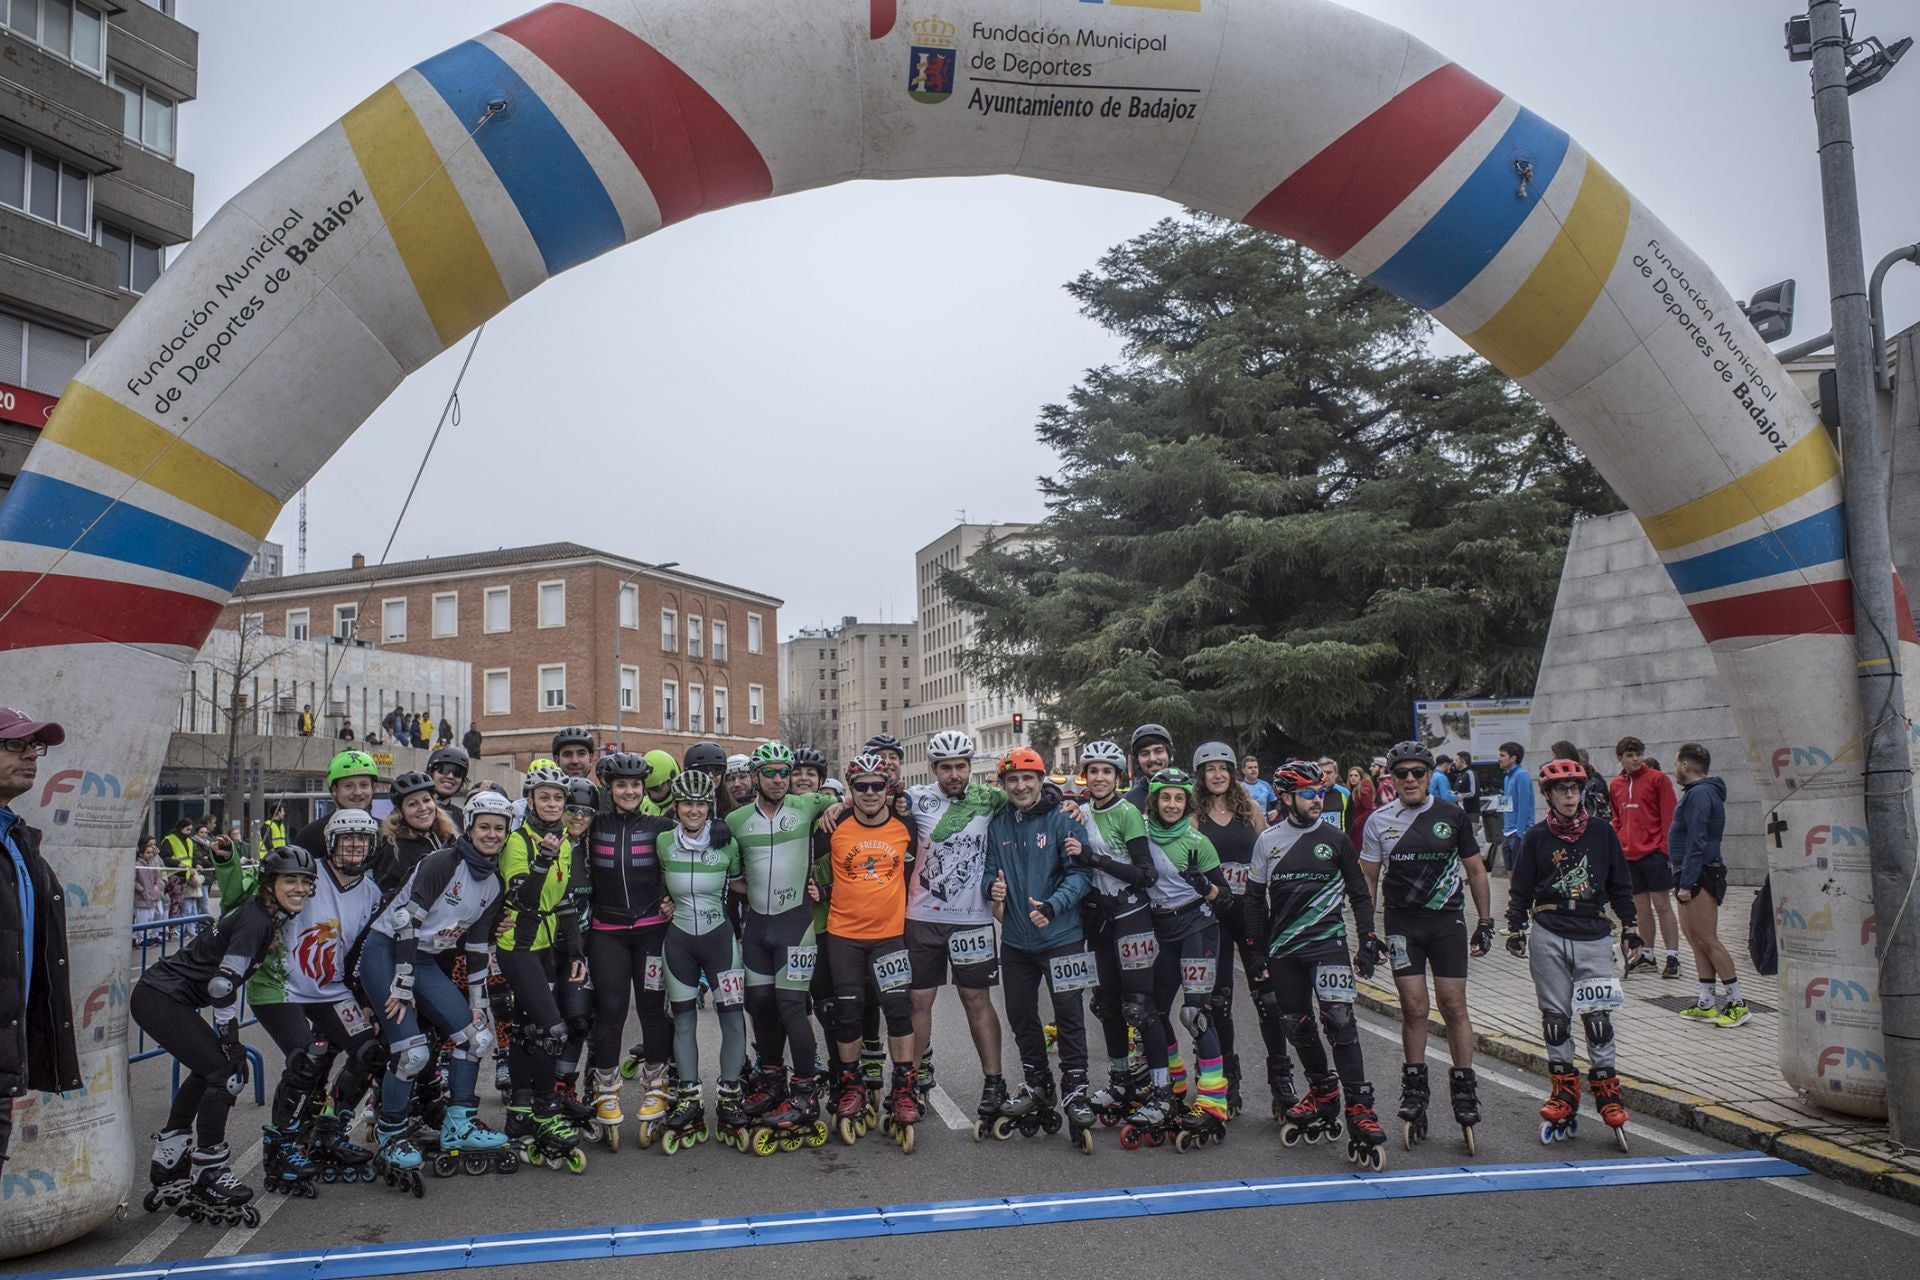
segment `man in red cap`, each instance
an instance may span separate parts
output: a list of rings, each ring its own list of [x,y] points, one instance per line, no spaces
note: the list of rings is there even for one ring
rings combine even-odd
[[[0,937],[18,941],[16,946],[0,947],[0,1169],[4,1166],[11,1133],[12,1100],[32,1091],[70,1091],[81,1087],[71,1004],[63,885],[39,853],[40,835],[9,807],[15,798],[31,791],[37,777],[39,760],[49,747],[63,743],[65,733],[59,724],[40,722],[13,708],[0,707],[0,841],[6,852],[0,859]]]

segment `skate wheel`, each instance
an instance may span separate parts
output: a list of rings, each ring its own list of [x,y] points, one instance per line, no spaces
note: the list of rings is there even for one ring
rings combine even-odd
[[[1326,1134],[1327,1141],[1334,1141],[1339,1139],[1343,1132],[1340,1122],[1334,1121],[1328,1127]]]
[[[1557,1125],[1550,1121],[1543,1121],[1540,1127],[1540,1140],[1543,1145],[1550,1145],[1559,1137]]]
[[[1121,1127],[1119,1138],[1120,1145],[1123,1150],[1132,1151],[1139,1149],[1141,1145],[1141,1137],[1139,1132],[1132,1124],[1126,1124]]]
[[[370,1165],[362,1166],[359,1172],[359,1177],[362,1182],[370,1183],[375,1180],[376,1172]]]
[[[1372,1170],[1378,1172],[1384,1168],[1384,1149],[1379,1146],[1367,1147],[1362,1161]]]
[[[569,1152],[566,1162],[567,1171],[572,1174],[582,1174],[586,1167],[586,1156],[577,1146]]]
[[[859,1134],[858,1122],[851,1118],[841,1118],[839,1125],[839,1134],[844,1145],[850,1146],[854,1145]]]
[[[682,1147],[681,1140],[676,1132],[669,1130],[661,1136],[660,1143],[665,1154],[671,1156],[677,1153]]]
[[[1350,1144],[1346,1150],[1345,1157],[1349,1163],[1357,1163],[1360,1157],[1358,1149]]]
[[[781,1151],[790,1153],[799,1151],[805,1143],[805,1137],[797,1131],[790,1131],[779,1134],[779,1146]]]
[[[544,1162],[541,1152],[536,1148],[529,1147],[525,1154],[525,1158],[528,1163],[536,1167],[542,1166]]]
[[[1302,1136],[1308,1145],[1317,1145],[1322,1139],[1325,1134],[1318,1128],[1311,1127],[1302,1131]]]
[[[243,1223],[249,1228],[258,1227],[261,1221],[261,1216],[259,1212],[251,1203],[241,1206],[240,1216]]]
[[[618,1125],[603,1126],[602,1137],[610,1152],[618,1152],[620,1144],[620,1134]]]
[[[633,1058],[623,1059],[619,1065],[618,1070],[620,1076],[625,1080],[633,1080],[638,1074],[639,1062]]]
[[[1098,1118],[1102,1127],[1110,1128],[1115,1127],[1120,1124],[1120,1118],[1111,1114],[1101,1113]]]
[[[893,1134],[893,1123],[892,1116],[889,1114],[880,1118],[880,1127],[882,1134],[891,1137]]]
[[[1579,1122],[1578,1115],[1570,1118],[1566,1131],[1568,1137],[1578,1136],[1579,1128]]]
[[[816,1120],[805,1139],[805,1144],[808,1148],[817,1149],[825,1145],[829,1137],[829,1130],[824,1121]]]
[[[985,1120],[977,1118],[973,1123],[971,1132],[974,1143],[982,1142],[987,1134],[987,1126]]]
[[[1061,1118],[1057,1112],[1050,1112],[1041,1119],[1041,1126],[1049,1136],[1059,1132],[1062,1123]]]
[[[903,1154],[911,1154],[914,1147],[914,1141],[915,1127],[911,1125],[896,1126],[896,1139]]]
[[[451,1176],[458,1171],[459,1163],[455,1157],[444,1153],[434,1155],[431,1168],[436,1177],[445,1178]]]
[[[772,1155],[778,1148],[778,1137],[770,1128],[757,1128],[752,1131],[751,1142],[752,1151],[757,1156],[763,1157]]]
[[[1462,1125],[1462,1131],[1468,1156],[1477,1156],[1477,1148],[1474,1127]]]
[[[502,1150],[495,1153],[492,1164],[493,1173],[503,1175],[510,1175],[517,1171],[520,1162],[515,1154],[510,1150]]]
[[[1159,1148],[1165,1144],[1166,1136],[1164,1132],[1156,1128],[1145,1131],[1145,1138],[1147,1146],[1151,1148]]]
[[[1614,1129],[1614,1136],[1619,1149],[1623,1153],[1627,1153],[1629,1149],[1625,1129],[1624,1127]]]
[[[338,1174],[335,1168],[329,1166],[323,1168],[320,1172],[320,1181],[331,1184],[337,1180]]]
[[[1000,1115],[993,1120],[991,1128],[992,1135],[996,1140],[1005,1141],[1011,1137],[1016,1126],[1010,1118]]]
[[[1409,1151],[1413,1150],[1425,1136],[1424,1127],[1418,1126],[1412,1121],[1404,1121],[1403,1126],[1403,1140],[1404,1148]]]
[[[1177,1153],[1184,1154],[1194,1144],[1188,1133],[1182,1131],[1174,1135],[1174,1146]]]
[[[1280,1139],[1283,1148],[1293,1148],[1301,1144],[1304,1135],[1300,1129],[1291,1124],[1286,1124],[1281,1128]]]
[[[656,1140],[657,1135],[653,1127],[647,1123],[643,1122],[637,1126],[637,1138],[639,1146],[643,1149],[650,1147]]]
[[[1091,1155],[1094,1149],[1093,1132],[1091,1128],[1083,1128],[1078,1131],[1077,1138],[1077,1145],[1083,1154]]]
[[[464,1172],[471,1176],[479,1176],[488,1172],[493,1162],[487,1157],[483,1155],[467,1155],[462,1158],[462,1167]]]

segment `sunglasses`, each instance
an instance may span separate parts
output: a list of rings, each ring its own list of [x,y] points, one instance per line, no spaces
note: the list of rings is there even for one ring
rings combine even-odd
[[[1299,789],[1290,794],[1302,799],[1321,799],[1326,793],[1323,789]]]
[[[870,782],[855,782],[850,784],[853,791],[857,793],[870,794],[885,792],[889,787],[889,783],[883,780]]]
[[[792,769],[787,767],[768,767],[759,770],[760,776],[775,778],[787,778],[791,776]]]
[[[432,768],[430,772],[436,774],[447,774],[459,777],[464,777],[466,771],[459,766],[444,764]]]
[[[1427,777],[1430,770],[1422,768],[1411,768],[1407,769],[1394,769],[1392,776],[1398,780],[1418,781]]]

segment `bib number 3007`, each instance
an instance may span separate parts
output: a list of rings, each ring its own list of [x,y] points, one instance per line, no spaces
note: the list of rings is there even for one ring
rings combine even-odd
[[[901,948],[875,957],[871,963],[876,985],[881,992],[891,992],[905,987],[911,979],[911,963],[907,952]]]
[[[1344,965],[1321,965],[1316,968],[1314,987],[1315,995],[1322,1003],[1353,1003],[1356,999],[1355,979],[1351,967]]]
[[[1573,986],[1571,1003],[1575,1013],[1584,1014],[1621,1008],[1625,1000],[1618,981],[1610,976],[1605,978],[1577,980]]]
[[[1051,991],[1061,993],[1079,991],[1095,985],[1098,979],[1093,957],[1090,952],[1078,951],[1052,957],[1048,961]]]

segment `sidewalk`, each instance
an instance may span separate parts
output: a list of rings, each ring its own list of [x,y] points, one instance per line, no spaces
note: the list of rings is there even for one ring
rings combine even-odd
[[[1755,889],[1732,887],[1720,915],[1721,936],[1735,960],[1753,1016],[1742,1028],[1726,1029],[1686,1022],[1677,1011],[1697,998],[1697,981],[1690,951],[1682,946],[1680,981],[1640,973],[1625,982],[1626,1005],[1614,1016],[1624,1099],[1630,1111],[1693,1128],[1720,1140],[1767,1152],[1849,1184],[1920,1205],[1920,1151],[1903,1151],[1890,1141],[1887,1124],[1821,1111],[1810,1105],[1779,1073],[1777,1054],[1780,996],[1775,979],[1753,974],[1747,959],[1747,922]],[[1491,955],[1472,964],[1469,993],[1478,1051],[1545,1076],[1547,1068],[1538,1009],[1525,962],[1506,953],[1502,929]],[[1359,983],[1361,1004],[1398,1017],[1398,1002],[1384,968],[1377,983]],[[1505,884],[1496,876],[1494,887],[1496,918],[1505,910]],[[1576,1021],[1575,1045],[1585,1050]]]

